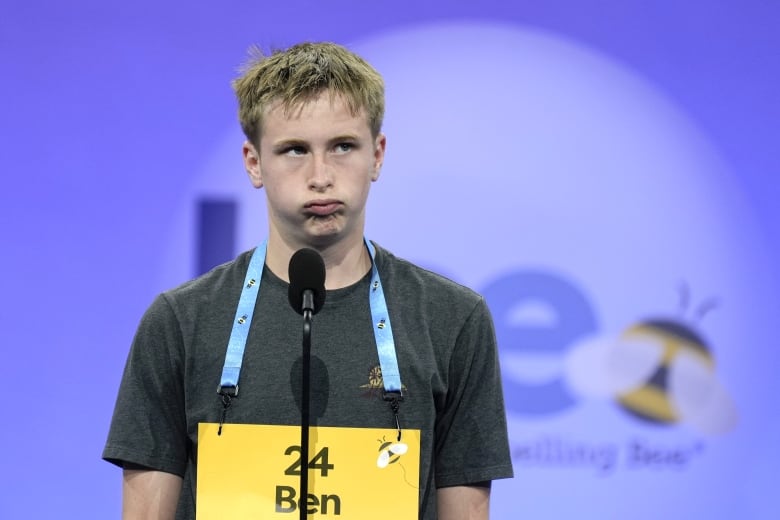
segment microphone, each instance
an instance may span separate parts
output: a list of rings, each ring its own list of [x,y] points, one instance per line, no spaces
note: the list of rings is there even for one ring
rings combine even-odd
[[[323,259],[317,251],[309,248],[304,248],[299,250],[291,257],[288,272],[290,280],[288,298],[291,306],[298,313],[303,315],[306,310],[310,311],[312,315],[316,314],[323,306],[326,294],[325,287],[325,268]]]
[[[302,356],[301,371],[301,450],[300,495],[304,502],[304,497],[308,497],[309,481],[308,471],[309,451],[310,406],[311,350],[311,334],[312,316],[322,308],[325,300],[325,268],[323,259],[317,251],[309,248],[303,248],[294,253],[290,260],[288,272],[290,280],[288,298],[293,309],[303,316]],[[304,505],[299,505],[300,520],[306,520],[308,507]]]

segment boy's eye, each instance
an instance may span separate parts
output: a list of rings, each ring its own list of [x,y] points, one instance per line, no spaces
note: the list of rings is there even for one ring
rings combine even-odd
[[[341,143],[337,144],[335,148],[337,152],[347,152],[353,149],[355,144],[347,142],[343,142],[345,143]]]
[[[283,149],[282,152],[285,155],[289,155],[296,156],[305,154],[306,152],[305,148],[301,146],[290,146],[288,147]]]

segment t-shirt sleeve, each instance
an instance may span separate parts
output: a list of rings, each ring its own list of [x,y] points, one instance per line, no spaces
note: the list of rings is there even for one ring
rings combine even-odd
[[[187,465],[187,436],[183,384],[183,343],[180,327],[174,311],[165,295],[159,295],[143,316],[133,341],[122,378],[106,444],[102,455],[105,460],[121,466],[130,463],[183,476]]]
[[[438,414],[436,428],[436,487],[477,484],[485,481],[513,477],[508,441],[506,420],[495,333],[491,316],[484,299],[480,299],[458,333],[449,366],[449,382],[445,408]]]

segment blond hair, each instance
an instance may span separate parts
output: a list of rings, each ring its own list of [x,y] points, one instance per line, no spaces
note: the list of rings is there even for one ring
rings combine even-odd
[[[259,144],[263,118],[266,109],[278,101],[286,114],[310,101],[326,89],[332,98],[340,95],[353,115],[365,112],[372,134],[375,138],[380,132],[384,113],[384,83],[380,74],[362,58],[342,46],[333,43],[323,42],[319,43],[301,43],[282,51],[275,51],[266,57],[257,47],[251,50],[253,56],[243,69],[242,75],[233,81],[232,85],[238,98],[240,123],[246,138],[255,145]]]

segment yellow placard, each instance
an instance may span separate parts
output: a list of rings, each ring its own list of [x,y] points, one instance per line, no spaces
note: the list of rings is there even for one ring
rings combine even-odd
[[[199,428],[196,509],[196,520],[227,519],[291,519],[300,517],[299,506],[307,506],[308,518],[338,518],[346,520],[394,520],[418,517],[420,438],[420,430],[403,430],[401,441],[397,441],[398,430],[364,428],[312,427],[310,431],[308,500],[302,502],[299,496],[301,463],[300,428],[295,426],[225,424],[218,436],[219,425],[212,423],[200,423]]]

